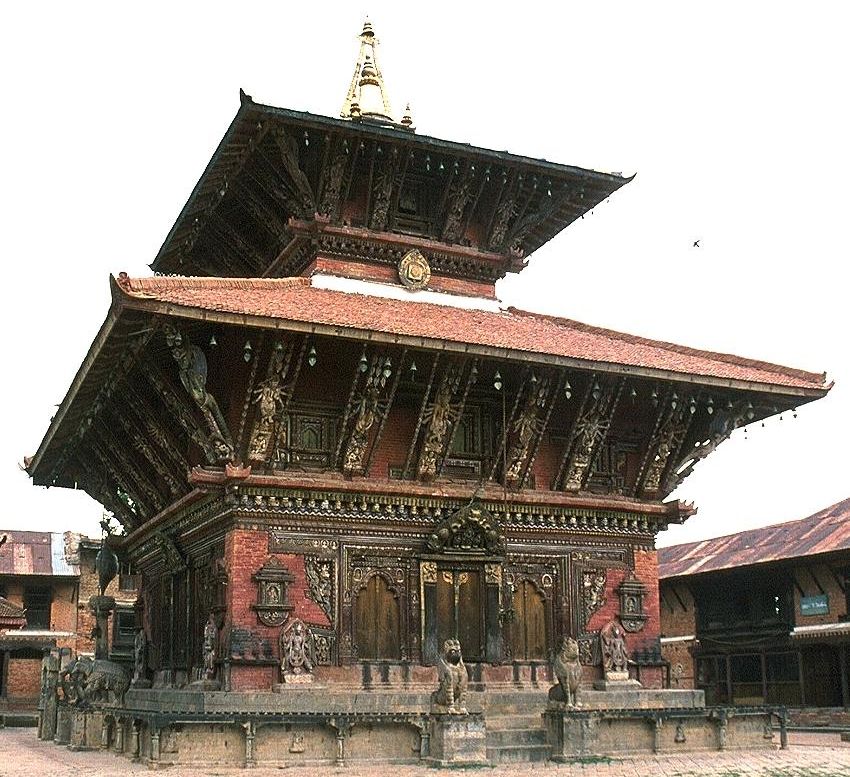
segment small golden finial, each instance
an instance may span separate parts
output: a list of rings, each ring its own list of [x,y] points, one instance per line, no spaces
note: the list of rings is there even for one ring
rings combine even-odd
[[[412,115],[409,102],[408,104],[407,102],[404,113],[401,119],[400,124],[406,129],[413,131],[415,128],[413,123]]]

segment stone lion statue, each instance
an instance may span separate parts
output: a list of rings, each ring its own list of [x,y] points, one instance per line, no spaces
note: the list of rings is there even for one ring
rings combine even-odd
[[[449,639],[444,642],[438,664],[438,673],[439,685],[432,697],[432,702],[452,714],[467,714],[466,701],[468,682],[468,674],[462,658],[461,646],[457,639]]]
[[[579,659],[579,647],[577,641],[571,637],[563,637],[560,649],[553,662],[553,671],[558,680],[558,685],[553,686],[549,691],[549,700],[562,702],[570,707],[577,706],[577,692],[582,676],[582,666]]]

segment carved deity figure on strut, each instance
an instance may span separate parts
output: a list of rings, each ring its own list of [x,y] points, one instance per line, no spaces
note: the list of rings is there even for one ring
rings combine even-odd
[[[211,613],[204,629],[203,642],[202,648],[203,652],[203,679],[212,679],[215,673],[215,666],[218,636],[218,630],[213,613]]]
[[[312,678],[315,662],[315,655],[312,632],[301,620],[296,618],[288,624],[281,634],[280,642],[281,650],[281,669],[284,682],[309,682]]]

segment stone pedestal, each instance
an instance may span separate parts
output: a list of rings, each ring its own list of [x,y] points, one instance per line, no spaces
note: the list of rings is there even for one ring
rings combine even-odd
[[[486,730],[483,715],[476,713],[462,715],[452,714],[435,714],[431,715],[429,762],[438,767],[487,765],[486,740]]]
[[[627,671],[619,672],[610,671],[605,673],[604,677],[600,680],[594,681],[593,685],[594,689],[603,691],[633,689],[642,688],[642,686],[637,680],[630,678]]]
[[[72,720],[72,708],[66,703],[59,703],[57,709],[57,718],[56,729],[54,737],[54,743],[59,744],[67,745],[70,743]]]

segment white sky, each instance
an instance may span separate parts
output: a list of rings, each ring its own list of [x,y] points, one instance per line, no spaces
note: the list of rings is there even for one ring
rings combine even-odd
[[[240,85],[259,102],[337,116],[350,79],[364,15],[368,12],[381,42],[381,64],[397,113],[409,99],[420,133],[587,167],[638,174],[634,181],[531,257],[530,267],[497,288],[504,302],[633,333],[828,373],[838,383],[826,399],[751,431],[746,442],[741,431],[703,462],[674,496],[697,502],[699,515],[661,535],[660,544],[692,540],[804,516],[850,495],[845,439],[850,425],[850,350],[848,344],[847,230],[850,130],[847,111],[850,10],[845,3],[713,2],[410,3],[243,3],[7,3],[0,12],[3,178],[0,195],[6,298],[2,307],[3,411],[0,462],[4,528],[96,531],[100,508],[79,491],[34,489],[16,463],[35,450],[109,306],[108,273],[148,274],[148,267],[237,109]]]

